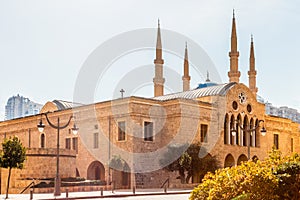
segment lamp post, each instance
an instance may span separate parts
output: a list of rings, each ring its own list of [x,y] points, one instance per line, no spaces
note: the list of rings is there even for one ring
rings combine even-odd
[[[70,116],[68,121],[66,124],[62,125],[60,125],[60,119],[61,118],[57,117],[57,125],[53,124],[49,119],[48,117],[48,113],[42,113],[41,116],[45,115],[47,121],[51,128],[57,129],[57,142],[56,161],[56,173],[54,185],[54,196],[60,196],[61,194],[60,188],[61,184],[61,181],[59,171],[59,138],[60,130],[66,128],[70,123],[73,116]],[[43,132],[45,127],[45,126],[43,123],[41,118],[40,121],[38,125],[37,125],[39,132]],[[77,128],[74,122],[74,126],[72,127],[72,131],[75,136],[78,132],[78,126]]]
[[[248,153],[247,158],[248,156],[248,160],[250,160],[250,141],[251,137],[250,136],[251,132],[252,132],[258,129],[260,123],[265,121],[263,120],[259,120],[257,124],[256,124],[254,128],[249,128],[241,125],[239,120],[235,120],[235,122],[244,133],[245,131],[248,135],[247,139],[248,137],[247,142]],[[264,136],[265,136],[267,131],[266,130],[264,126],[263,126],[261,130],[260,131],[263,137]],[[233,128],[231,130],[232,135],[235,136],[237,131],[234,127],[236,126],[233,126]]]

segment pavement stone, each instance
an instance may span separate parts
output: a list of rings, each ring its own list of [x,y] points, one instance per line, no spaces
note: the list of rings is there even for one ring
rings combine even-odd
[[[155,195],[182,194],[187,194],[191,192],[191,190],[173,189],[168,189],[166,194],[163,189],[159,188],[160,189],[136,189],[135,193],[134,195],[132,190],[116,190],[112,192],[113,191],[103,191],[103,195],[102,197],[100,191],[84,192],[71,192],[68,194],[68,198],[66,197],[66,193],[62,193],[61,195],[56,197],[52,194],[46,193],[33,194],[33,200],[47,200],[58,199],[62,200],[69,199],[82,199],[111,198],[116,198],[132,196],[151,196]],[[8,199],[13,200],[30,200],[30,194],[9,194],[9,195]],[[5,194],[1,194],[0,197],[1,199],[5,199]]]

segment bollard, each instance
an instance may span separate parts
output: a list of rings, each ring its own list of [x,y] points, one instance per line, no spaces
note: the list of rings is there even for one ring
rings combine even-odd
[[[133,195],[135,195],[135,186],[132,187]]]
[[[34,199],[33,198],[33,190],[30,190],[30,200]]]
[[[68,194],[68,188],[66,188],[66,197],[67,199],[69,195]]]
[[[114,189],[115,185],[113,180],[112,185],[112,193],[114,193]]]
[[[103,188],[101,186],[100,191],[101,196],[103,196]]]
[[[164,193],[167,193],[167,186],[165,184],[164,189]]]

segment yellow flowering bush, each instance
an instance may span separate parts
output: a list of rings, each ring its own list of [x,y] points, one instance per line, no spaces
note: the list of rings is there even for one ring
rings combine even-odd
[[[263,200],[290,199],[295,199],[295,197],[299,195],[300,183],[299,179],[300,169],[300,157],[297,153],[290,156],[282,157],[281,153],[277,150],[273,149],[269,154],[269,157],[263,161],[259,161],[255,162],[251,161],[243,162],[241,165],[228,168],[220,169],[216,170],[215,173],[207,173],[201,184],[192,191],[189,200],[238,200]]]

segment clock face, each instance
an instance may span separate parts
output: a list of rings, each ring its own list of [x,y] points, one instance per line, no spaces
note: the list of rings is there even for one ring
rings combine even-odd
[[[241,104],[242,104],[246,103],[247,99],[247,98],[244,92],[239,93],[239,96],[238,97]]]

